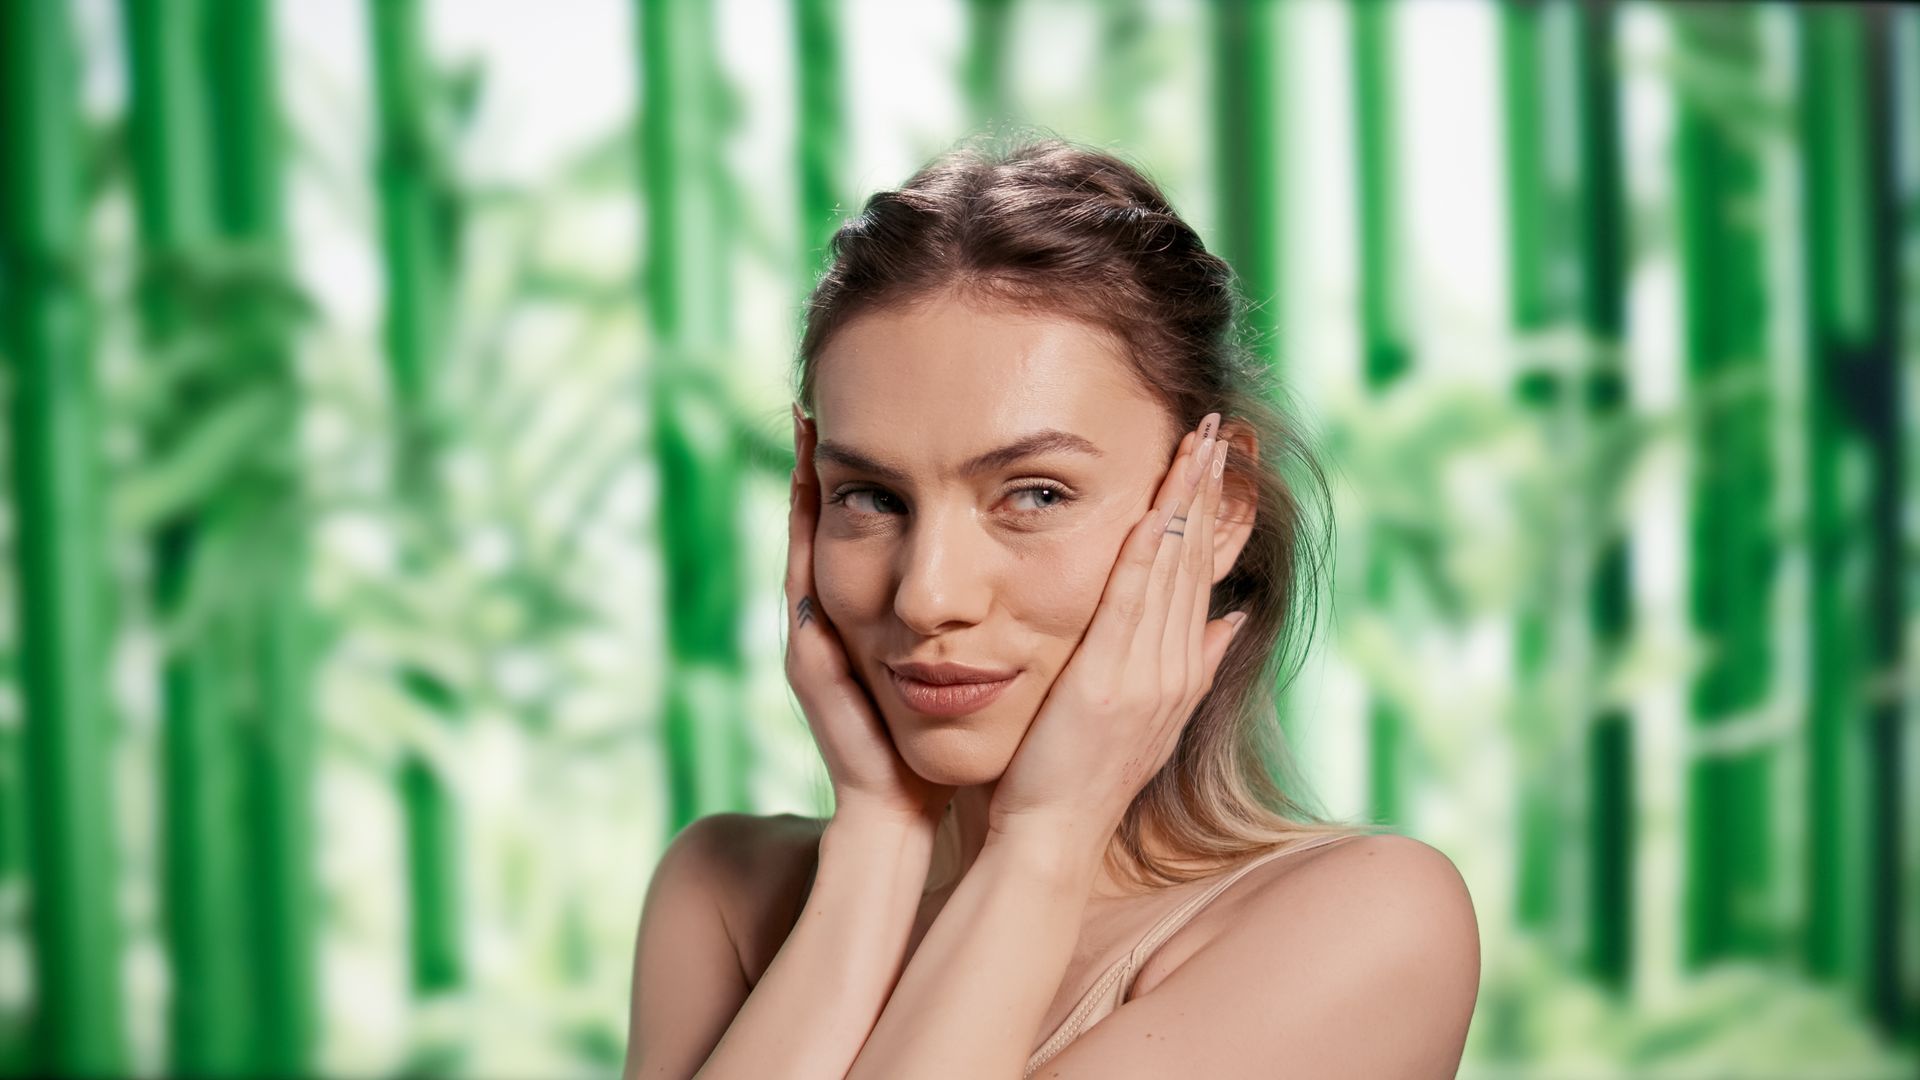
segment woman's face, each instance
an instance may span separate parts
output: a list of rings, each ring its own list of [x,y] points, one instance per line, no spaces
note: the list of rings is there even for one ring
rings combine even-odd
[[[817,596],[908,764],[929,781],[965,786],[998,779],[1093,617],[1121,543],[1152,503],[1181,432],[1164,408],[1134,387],[1115,344],[1085,323],[982,306],[947,294],[923,305],[864,314],[838,331],[818,359],[815,462],[823,500],[814,549]],[[996,699],[965,716],[935,717],[910,706],[886,666],[901,662],[954,663],[1018,673]],[[1037,449],[967,463],[1031,440]]]

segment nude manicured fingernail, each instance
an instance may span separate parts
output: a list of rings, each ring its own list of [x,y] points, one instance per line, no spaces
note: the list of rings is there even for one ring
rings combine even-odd
[[[1197,445],[1187,476],[1189,481],[1196,481],[1205,475],[1209,460],[1214,448],[1219,418],[1218,412],[1212,412],[1205,417],[1194,435]]]

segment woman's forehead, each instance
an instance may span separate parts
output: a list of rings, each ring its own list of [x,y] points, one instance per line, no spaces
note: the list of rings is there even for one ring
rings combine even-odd
[[[955,302],[938,302],[868,314],[841,328],[821,354],[814,390],[821,439],[898,446],[903,437],[948,444],[969,454],[1049,427],[1076,434],[1098,445],[1137,439],[1166,425],[1163,407],[1139,388],[1114,338],[1081,321]]]

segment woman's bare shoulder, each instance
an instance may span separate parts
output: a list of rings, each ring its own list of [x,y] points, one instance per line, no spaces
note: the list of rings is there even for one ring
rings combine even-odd
[[[704,817],[695,823],[707,830],[718,902],[750,985],[758,982],[796,922],[810,884],[824,820],[787,813],[764,815],[729,812]]]
[[[740,812],[720,812],[701,817],[687,828],[703,833],[699,844],[715,867],[735,884],[765,883],[769,876],[778,876],[797,861],[806,866],[816,848],[825,820],[786,813],[759,815]]]
[[[1176,935],[1142,972],[1140,993],[1145,993],[1208,947],[1237,948],[1260,944],[1286,955],[1309,956],[1320,943],[1346,942],[1357,948],[1390,948],[1397,943],[1389,930],[1402,926],[1410,937],[1432,942],[1437,938],[1454,947],[1430,955],[1449,955],[1461,969],[1454,973],[1466,987],[1478,984],[1478,936],[1475,912],[1464,881],[1449,856],[1425,842],[1396,833],[1358,834],[1265,862],[1201,913],[1189,932]]]
[[[1357,837],[1314,852],[1314,864],[1273,883],[1255,902],[1258,923],[1273,934],[1269,941],[1288,953],[1307,954],[1313,941],[1352,968],[1366,966],[1394,978],[1416,974],[1448,1010],[1470,1009],[1477,992],[1480,960],[1477,916],[1464,878],[1447,854],[1416,838],[1391,833]]]
[[[1291,872],[1268,876],[1246,897],[1248,908],[1270,914],[1274,922],[1299,935],[1347,934],[1377,939],[1384,924],[1410,922],[1422,938],[1438,932],[1477,942],[1475,914],[1464,879],[1450,858],[1434,846],[1404,834],[1356,835],[1305,853]]]

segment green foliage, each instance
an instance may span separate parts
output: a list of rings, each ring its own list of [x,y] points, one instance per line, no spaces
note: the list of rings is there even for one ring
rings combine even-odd
[[[1501,963],[1486,968],[1462,1077],[1513,1065],[1534,1076],[1633,1077],[1727,1076],[1811,1080],[1839,1077],[1896,1080],[1911,1074],[1912,1058],[1876,1036],[1841,989],[1808,983],[1793,973],[1757,964],[1725,964],[1664,993],[1619,998],[1572,974],[1548,951],[1524,936],[1500,951]]]

